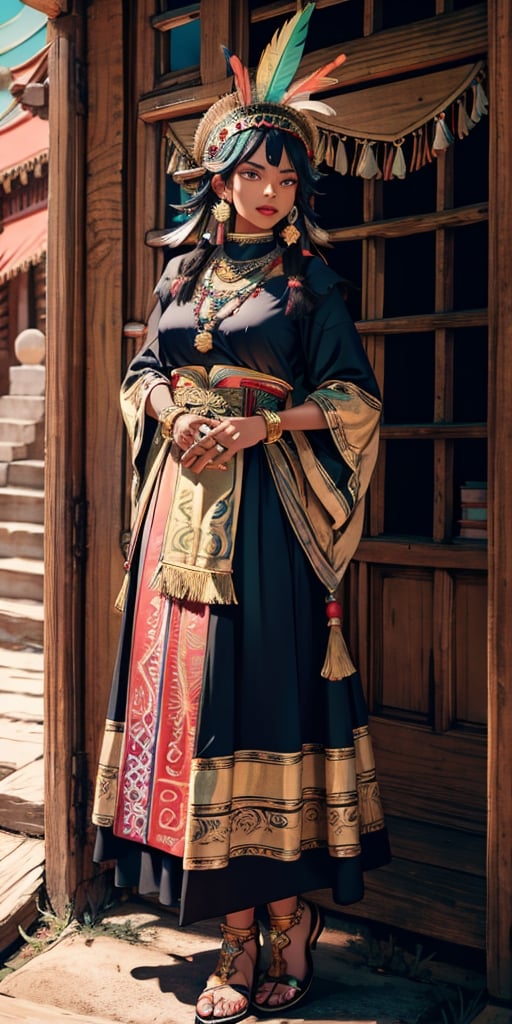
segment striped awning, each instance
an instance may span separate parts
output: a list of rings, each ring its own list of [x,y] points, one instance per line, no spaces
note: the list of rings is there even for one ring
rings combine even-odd
[[[28,212],[4,222],[3,229],[0,233],[0,284],[10,279],[19,273],[40,262],[47,249],[47,235],[48,209],[44,207],[33,212]]]

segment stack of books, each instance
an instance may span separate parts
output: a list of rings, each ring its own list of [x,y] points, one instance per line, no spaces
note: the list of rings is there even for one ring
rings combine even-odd
[[[459,534],[461,538],[487,540],[487,483],[480,481],[467,481],[460,487],[461,517],[458,521],[460,529]]]

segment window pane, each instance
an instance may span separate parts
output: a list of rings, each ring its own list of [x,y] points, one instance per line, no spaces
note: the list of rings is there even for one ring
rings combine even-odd
[[[173,29],[169,32],[170,40],[170,71],[178,71],[185,68],[198,65],[200,58],[200,23],[199,18]]]

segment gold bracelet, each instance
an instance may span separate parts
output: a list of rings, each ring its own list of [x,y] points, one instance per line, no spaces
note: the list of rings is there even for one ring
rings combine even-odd
[[[264,444],[271,444],[276,442],[282,435],[283,431],[281,419],[277,412],[263,408],[256,410],[256,414],[264,418],[267,432]]]
[[[188,412],[188,410],[180,406],[171,405],[162,410],[158,416],[162,437],[167,440],[173,440],[173,431],[176,420],[182,415]]]

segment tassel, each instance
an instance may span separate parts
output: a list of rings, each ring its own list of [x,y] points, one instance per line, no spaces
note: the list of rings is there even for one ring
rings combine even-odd
[[[468,115],[465,104],[465,97],[460,97],[457,102],[458,107],[457,116],[457,134],[459,139],[466,137],[474,126],[474,123]]]
[[[432,149],[432,153],[435,157],[448,148],[450,144],[455,140],[447,124],[446,123],[445,114],[441,113],[435,120],[436,125]]]
[[[361,154],[356,171],[356,175],[368,180],[380,176],[379,168],[375,157],[375,153],[373,147],[376,143],[365,141],[362,148]]]
[[[327,142],[325,154],[325,163],[331,170],[334,166],[334,148],[333,137],[330,132],[327,138]]]
[[[336,601],[334,595],[330,594],[326,601],[326,612],[329,630],[329,636],[325,660],[321,672],[321,676],[331,681],[340,680],[353,674],[356,670],[350,657],[341,629],[342,619],[342,608],[340,603]]]
[[[346,175],[348,171],[348,158],[345,144],[346,136],[339,137],[334,165],[334,170],[341,175]]]
[[[488,100],[480,80],[477,80],[472,83],[473,97],[473,102],[471,114],[471,119],[474,123],[478,123],[482,117],[488,113]]]
[[[320,137],[319,141],[315,155],[315,162],[318,167],[325,159],[326,147],[327,143],[326,136],[322,133]]]
[[[178,599],[207,604],[236,604],[237,600],[235,595],[231,573],[199,570],[159,563],[149,583],[149,588],[157,591],[164,596]]]
[[[121,587],[114,604],[115,609],[121,613],[125,610],[130,578],[130,573],[127,568]]]
[[[403,180],[406,176],[406,172],[407,170],[404,155],[402,150],[403,140],[394,143],[396,149],[391,168],[391,176]]]

